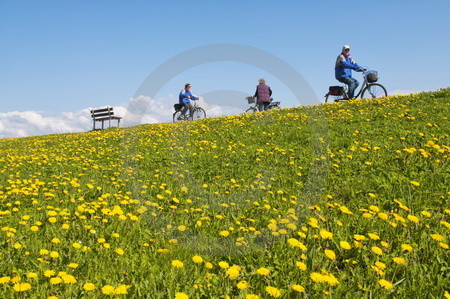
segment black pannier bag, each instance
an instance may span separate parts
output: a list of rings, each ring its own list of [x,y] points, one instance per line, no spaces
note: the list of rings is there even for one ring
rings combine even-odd
[[[174,104],[174,107],[175,111],[179,111],[183,108],[183,104],[181,104],[177,103],[179,104]]]
[[[330,95],[334,95],[339,96],[337,95],[342,95],[344,91],[344,88],[341,86],[330,86],[329,89],[329,93]]]

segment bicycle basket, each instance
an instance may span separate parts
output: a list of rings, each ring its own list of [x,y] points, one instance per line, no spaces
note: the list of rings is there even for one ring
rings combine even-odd
[[[245,98],[248,102],[248,104],[256,103],[255,102],[255,97],[254,96],[250,96]]]
[[[377,71],[367,71],[366,74],[367,81],[370,83],[373,83],[378,81],[378,78]]]
[[[174,107],[175,111],[181,111],[182,107],[183,109],[183,104],[174,104]]]
[[[342,95],[344,92],[344,88],[341,86],[330,86],[329,89],[329,95],[337,95],[335,96]]]

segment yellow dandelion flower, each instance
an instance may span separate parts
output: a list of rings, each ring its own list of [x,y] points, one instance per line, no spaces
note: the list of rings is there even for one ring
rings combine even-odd
[[[441,247],[444,249],[449,249],[449,245],[443,242],[440,242],[439,245]]]
[[[409,220],[412,222],[417,223],[419,223],[420,220],[419,217],[412,215],[408,215],[407,218]]]
[[[129,288],[131,288],[131,286],[129,285],[119,285],[119,286],[115,288],[114,293],[114,294],[119,295],[123,294],[127,294]]]
[[[440,224],[446,226],[447,229],[450,229],[450,223],[446,221],[440,221]]]
[[[228,263],[224,261],[220,261],[218,264],[221,268],[225,269],[229,268],[229,264]]]
[[[297,260],[296,265],[300,270],[305,271],[307,268],[306,264],[303,262],[298,261]]]
[[[305,292],[305,288],[303,286],[299,285],[295,285],[297,284],[293,285],[292,284],[292,288],[294,291],[302,293]]]
[[[377,282],[381,285],[380,286],[388,290],[393,289],[394,287],[392,283],[386,280],[382,279]]]
[[[320,234],[321,238],[324,239],[333,239],[333,234],[325,229],[322,229],[319,234]]]
[[[354,236],[355,240],[362,241],[366,240],[367,238],[363,235],[355,234]]]
[[[96,289],[96,286],[92,283],[86,283],[83,285],[83,289],[87,291],[92,291]]]
[[[233,266],[229,268],[228,268],[226,272],[227,275],[231,278],[237,278],[240,274],[240,267],[238,266]]]
[[[406,260],[404,258],[400,257],[393,257],[392,259],[394,262],[395,263],[399,265],[404,265],[406,264]]]
[[[177,292],[175,295],[175,299],[189,299],[189,296],[186,294],[182,292]]]
[[[403,251],[413,252],[412,251],[414,250],[412,246],[408,244],[402,244],[401,247]]]
[[[221,236],[226,237],[230,235],[229,231],[223,230],[225,231],[220,231],[219,234]]]
[[[329,259],[334,260],[336,259],[336,255],[334,251],[332,250],[327,250],[329,249],[325,250],[325,254]]]
[[[378,240],[381,238],[377,235],[372,233],[368,233],[369,238],[373,240]]]
[[[316,272],[314,272],[310,274],[310,277],[314,282],[319,283],[326,282],[326,280],[324,276],[324,275],[321,274]]]
[[[383,263],[378,261],[379,262],[374,263],[376,264],[374,265],[380,269],[385,270],[386,268],[386,264]]]
[[[54,277],[50,279],[50,283],[54,285],[59,284],[63,281],[60,277]]]
[[[444,240],[446,238],[442,235],[438,234],[434,234],[430,235],[432,239],[440,242]]]
[[[240,281],[240,282],[236,284],[237,288],[241,290],[248,288],[249,284],[247,281]]]
[[[271,296],[275,298],[277,298],[281,296],[281,293],[279,289],[275,287],[269,286],[268,285],[265,289],[267,293]]]
[[[346,241],[340,241],[339,243],[342,248],[346,250],[350,250],[352,248],[350,244]]]
[[[262,267],[258,269],[257,268],[257,273],[261,275],[266,276],[270,274],[270,270],[266,268]]]
[[[201,263],[203,262],[203,258],[200,256],[196,255],[192,257],[192,261],[195,263]]]
[[[383,253],[382,249],[376,246],[374,246],[371,248],[372,252],[373,252],[378,255],[382,255]]]
[[[182,268],[184,267],[184,263],[182,261],[178,260],[172,260],[171,264],[172,264],[173,267],[178,268]]]
[[[64,283],[69,284],[73,284],[77,282],[76,278],[73,276],[68,274],[63,276],[62,277],[62,278],[64,282]]]
[[[17,292],[23,292],[27,291],[31,289],[31,285],[28,283],[16,283],[18,284],[14,284],[13,289]]]
[[[2,277],[0,277],[0,284],[2,284],[9,283],[11,279],[10,277],[6,276]]]
[[[120,248],[118,248],[114,251],[119,255],[123,255],[124,254],[124,250]]]
[[[44,276],[49,277],[53,276],[55,275],[55,271],[51,270],[47,270],[44,272]]]
[[[212,269],[213,268],[213,264],[209,262],[207,262],[206,261],[205,266],[207,269]]]
[[[258,295],[254,294],[247,294],[245,298],[248,299],[259,299],[260,297]]]
[[[68,264],[68,267],[71,268],[75,269],[76,268],[79,266],[77,263],[72,263]]]
[[[378,217],[383,220],[387,220],[389,216],[387,215],[389,214],[383,213],[378,213]]]
[[[31,273],[27,273],[27,277],[30,278],[34,278],[38,277],[38,274],[33,272],[29,272]]]
[[[115,293],[115,289],[114,287],[109,285],[104,285],[106,286],[103,286],[101,290],[103,294],[108,295],[114,294]]]
[[[61,242],[62,241],[58,238],[53,238],[51,241],[52,243],[57,244]]]
[[[351,215],[354,213],[347,208],[348,207],[342,206],[340,208],[341,212],[345,213],[346,214]]]
[[[415,186],[420,186],[420,183],[416,181],[410,181],[411,184]]]

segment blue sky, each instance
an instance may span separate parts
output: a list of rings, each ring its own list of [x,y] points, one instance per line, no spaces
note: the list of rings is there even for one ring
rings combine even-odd
[[[379,71],[380,80],[390,92],[433,90],[450,85],[450,40],[448,32],[450,25],[450,0],[425,1],[352,1],[244,1],[116,1],[112,0],[80,1],[45,0],[39,1],[0,0],[0,87],[1,113],[16,111],[36,111],[48,114],[79,111],[88,107],[99,107],[105,105],[122,105],[137,95],[136,91],[149,74],[166,61],[179,54],[198,47],[219,43],[249,46],[269,53],[283,60],[304,77],[320,101],[329,86],[337,83],[334,78],[334,61],[345,43],[352,47],[351,54],[357,62]],[[231,89],[242,94],[253,94],[259,78],[264,76],[274,92],[274,98],[282,100],[286,107],[299,104],[282,80],[265,71],[241,62],[223,62],[218,61],[189,68],[167,82],[155,97],[174,97],[186,82],[191,82],[195,93],[202,95]],[[300,104],[311,102],[316,99],[301,99]]]

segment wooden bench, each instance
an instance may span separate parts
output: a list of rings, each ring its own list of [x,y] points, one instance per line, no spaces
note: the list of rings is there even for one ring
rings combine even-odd
[[[102,123],[102,129],[104,129],[104,121],[109,121],[109,128],[111,125],[111,120],[117,120],[118,122],[118,126],[120,126],[120,121],[123,117],[115,116],[114,117],[114,112],[112,107],[108,107],[104,108],[98,109],[93,109],[91,110],[91,114],[93,121],[93,130],[97,130],[95,125],[97,121]]]

